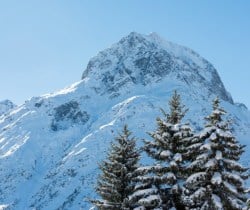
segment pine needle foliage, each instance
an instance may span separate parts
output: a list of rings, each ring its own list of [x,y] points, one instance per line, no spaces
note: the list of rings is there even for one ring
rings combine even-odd
[[[244,146],[240,145],[230,130],[230,123],[222,117],[227,113],[224,109],[220,107],[220,101],[217,97],[213,102],[213,109],[211,114],[205,118],[207,122],[205,127],[198,137],[203,143],[199,148],[199,154],[191,165],[191,166],[196,172],[191,175],[186,181],[187,192],[188,196],[188,203],[189,209],[200,209],[208,210],[212,209],[217,210],[241,210],[245,208],[247,197],[244,182],[249,176],[246,174],[247,168],[245,168],[238,162],[242,153],[244,152]]]
[[[153,159],[153,164],[149,166],[139,168],[138,170],[141,174],[140,182],[142,187],[137,189],[136,195],[141,195],[137,197],[139,205],[145,209],[169,209],[173,207],[177,209],[184,209],[182,202],[182,187],[180,183],[183,183],[188,174],[185,168],[187,163],[191,157],[187,149],[192,143],[191,139],[193,135],[191,128],[186,124],[181,123],[182,119],[187,111],[184,105],[182,105],[180,95],[175,91],[169,102],[169,113],[166,113],[162,108],[162,112],[165,118],[157,118],[157,127],[155,131],[149,134],[152,140],[145,140],[144,148],[143,148],[147,155]]]
[[[125,125],[121,134],[118,135],[112,143],[106,159],[100,165],[101,174],[100,175],[97,184],[96,191],[102,199],[90,201],[99,209],[102,210],[124,210],[130,209],[130,205],[128,201],[128,196],[134,192],[135,184],[133,180],[136,175],[134,171],[138,168],[138,164],[140,157],[139,151],[136,147],[136,139],[133,137],[131,137],[131,133],[128,129],[127,125]]]

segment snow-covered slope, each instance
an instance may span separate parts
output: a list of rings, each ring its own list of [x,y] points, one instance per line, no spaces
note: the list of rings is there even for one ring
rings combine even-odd
[[[32,98],[24,104],[13,109],[7,114],[0,118],[0,205],[6,206],[10,209],[85,209],[91,206],[87,199],[95,195],[94,187],[98,170],[97,163],[102,160],[110,142],[123,125],[127,123],[129,127],[138,138],[147,137],[145,132],[155,129],[155,118],[161,114],[159,108],[166,108],[168,99],[176,88],[179,92],[189,111],[185,119],[193,124],[194,129],[199,129],[203,123],[203,119],[211,110],[210,103],[217,94],[222,100],[222,104],[234,121],[234,131],[240,138],[242,143],[246,144],[249,136],[250,124],[250,113],[244,106],[234,105],[232,98],[225,89],[217,72],[211,64],[192,50],[163,40],[157,34],[143,35],[132,32],[110,48],[101,52],[90,60],[88,65],[82,76],[82,80],[58,92]],[[243,160],[243,163],[250,155],[249,146]]]

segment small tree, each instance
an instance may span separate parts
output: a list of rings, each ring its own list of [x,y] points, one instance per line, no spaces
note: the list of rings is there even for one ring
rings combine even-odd
[[[104,210],[115,210],[128,209],[130,208],[128,200],[128,196],[134,192],[135,184],[133,180],[135,176],[135,171],[138,167],[138,163],[140,155],[136,147],[136,141],[134,137],[130,137],[131,133],[125,124],[122,133],[115,138],[115,142],[111,143],[111,147],[106,160],[104,160],[100,166],[101,172],[102,172],[97,183],[96,191],[102,199],[98,200],[93,200],[92,203],[99,209]]]
[[[151,141],[145,141],[144,149],[147,154],[155,161],[153,165],[139,168],[137,171],[145,175],[141,175],[139,180],[140,184],[134,197],[138,200],[138,206],[142,206],[148,209],[152,209],[156,208],[163,209],[169,209],[174,206],[177,209],[184,209],[182,202],[182,184],[189,173],[185,169],[187,162],[191,157],[191,153],[187,150],[192,144],[191,138],[193,135],[191,129],[188,125],[181,124],[181,121],[187,111],[181,103],[180,95],[175,91],[169,103],[170,111],[168,115],[163,109],[164,119],[157,118],[157,128],[155,132],[149,134],[153,140]]]
[[[238,162],[243,151],[244,146],[241,146],[230,131],[228,121],[223,120],[223,115],[227,113],[219,106],[220,101],[217,97],[213,102],[213,111],[209,116],[205,118],[207,122],[206,126],[198,137],[203,143],[199,148],[199,154],[194,162],[189,167],[197,172],[193,174],[186,180],[187,193],[188,195],[188,205],[190,209],[201,209],[208,210],[212,209],[217,210],[241,210],[245,207],[247,198],[246,194],[246,190],[244,186],[244,180],[248,177],[243,173],[248,170],[238,163]]]

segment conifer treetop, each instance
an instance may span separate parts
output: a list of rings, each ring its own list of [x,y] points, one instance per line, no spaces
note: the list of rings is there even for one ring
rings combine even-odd
[[[165,116],[166,118],[167,116],[167,122],[169,123],[176,124],[180,123],[182,119],[185,115],[188,110],[189,109],[185,109],[185,107],[181,102],[181,98],[180,94],[178,94],[176,90],[175,90],[173,95],[169,102],[169,105],[170,111],[168,115],[162,108],[161,110]]]
[[[181,198],[182,190],[182,184],[189,173],[186,169],[186,164],[191,158],[191,154],[187,148],[191,147],[193,135],[191,127],[187,124],[182,124],[182,119],[187,111],[181,101],[181,96],[175,90],[169,102],[169,113],[166,113],[162,108],[161,110],[165,118],[157,118],[157,127],[155,131],[148,133],[153,140],[144,140],[144,146],[143,148],[147,155],[153,159],[154,163],[148,166],[137,169],[142,172],[141,185],[144,186],[139,192],[136,192],[137,196],[139,194],[144,199],[150,197],[151,194],[154,199],[156,193],[158,194],[160,199],[156,202],[154,206],[148,209],[169,209],[174,208],[178,210],[184,208]],[[148,205],[144,203],[144,207]]]
[[[211,114],[205,118],[208,122],[208,125],[206,126],[212,126],[217,124],[222,121],[222,116],[226,114],[227,113],[224,109],[220,107],[220,100],[217,96],[213,101],[212,108],[213,106],[213,110]]]
[[[98,209],[103,210],[108,210],[129,209],[129,205],[128,200],[129,196],[134,192],[135,186],[135,182],[133,181],[136,175],[135,172],[139,165],[138,164],[140,156],[139,150],[136,147],[136,140],[134,137],[130,137],[131,133],[128,129],[127,125],[125,125],[121,133],[119,133],[112,143],[108,152],[105,160],[103,160],[99,167],[101,171],[97,184],[96,191],[102,199],[93,200],[91,201]]]

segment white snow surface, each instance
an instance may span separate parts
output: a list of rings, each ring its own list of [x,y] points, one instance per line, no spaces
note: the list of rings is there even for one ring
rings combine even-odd
[[[0,210],[4,210],[8,208],[8,205],[1,204],[0,206]]]
[[[23,210],[37,209],[41,210],[54,209],[88,209],[92,206],[87,199],[96,197],[94,189],[98,172],[98,163],[103,159],[111,141],[124,124],[128,124],[129,128],[138,139],[138,144],[142,144],[140,139],[144,138],[151,139],[145,132],[154,130],[156,126],[155,118],[162,115],[159,109],[163,108],[167,111],[167,103],[175,89],[181,94],[184,103],[189,109],[184,121],[190,123],[195,131],[200,129],[204,122],[203,118],[211,112],[211,102],[217,95],[222,98],[222,105],[234,121],[234,134],[239,138],[240,142],[247,145],[246,152],[243,156],[242,163],[247,167],[249,158],[250,114],[248,110],[233,104],[232,99],[227,93],[214,68],[210,63],[196,53],[189,49],[163,40],[154,34],[149,36],[132,33],[110,48],[101,52],[90,60],[82,80],[60,91],[54,93],[32,98],[23,104],[10,110],[0,117],[0,206],[8,204],[8,209]],[[143,163],[149,161],[144,157]]]
[[[155,201],[158,201],[158,203],[161,199],[159,195],[150,195],[146,197],[139,200],[138,203],[141,204],[150,204]]]
[[[181,162],[182,160],[182,155],[180,153],[176,153],[173,158],[176,162]]]
[[[195,187],[194,184],[199,184],[198,181],[203,182],[201,181],[205,180],[206,174],[205,172],[198,172],[194,174],[193,174],[187,178],[186,183],[192,187]]]
[[[222,210],[223,208],[223,207],[220,197],[214,194],[212,194],[212,199],[215,206],[217,210]]]
[[[161,152],[160,155],[161,158],[168,158],[172,156],[172,154],[169,150],[165,150]]]
[[[213,184],[216,185],[214,184],[220,185],[222,181],[222,178],[220,173],[219,172],[215,172],[211,180],[212,184]]]
[[[218,150],[216,151],[216,155],[215,159],[217,160],[221,160],[222,158],[222,152]]]

